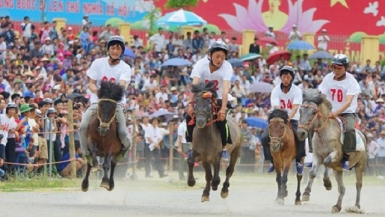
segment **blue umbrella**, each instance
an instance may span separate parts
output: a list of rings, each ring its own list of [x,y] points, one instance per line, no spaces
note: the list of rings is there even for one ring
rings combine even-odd
[[[123,56],[133,58],[135,58],[135,55],[132,50],[126,47],[124,52]]]
[[[235,58],[236,59],[229,59],[228,62],[234,67],[238,67],[243,65],[243,61],[239,59]]]
[[[243,61],[255,60],[253,59],[261,58],[261,55],[254,53],[251,53],[244,55],[239,58]]]
[[[180,10],[168,13],[164,16],[157,20],[156,24],[158,25],[173,26],[171,25],[178,26],[183,26],[187,25],[190,26],[199,25],[203,25],[207,24],[207,22],[199,16],[194,13],[189,11],[185,11],[181,8]]]
[[[318,51],[309,56],[309,59],[333,59],[333,55],[325,51]]]
[[[307,42],[306,41],[298,40],[299,41],[294,41],[290,43],[289,44],[287,47],[288,50],[310,50],[315,49],[314,46]]]
[[[246,119],[245,120],[249,126],[255,127],[263,129],[265,129],[268,125],[267,121],[263,119],[255,117],[251,117]]]
[[[182,66],[191,65],[191,62],[185,59],[179,58],[173,58],[171,59],[170,59],[166,61],[161,65],[162,67],[165,66]]]

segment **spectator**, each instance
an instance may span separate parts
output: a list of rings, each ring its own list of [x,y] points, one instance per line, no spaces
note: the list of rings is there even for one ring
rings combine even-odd
[[[330,43],[330,39],[329,36],[325,33],[327,33],[326,29],[322,29],[322,32],[320,36],[318,36],[318,49],[321,50],[327,51],[327,47],[329,41]]]
[[[258,38],[256,37],[254,37],[254,43],[252,44],[250,44],[249,49],[249,53],[253,53],[260,54],[260,47],[258,43]]]

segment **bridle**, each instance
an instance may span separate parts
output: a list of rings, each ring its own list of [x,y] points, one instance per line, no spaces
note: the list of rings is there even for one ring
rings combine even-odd
[[[110,122],[103,122],[100,116],[99,110],[99,106],[98,105],[97,112],[97,117],[100,123],[99,127],[105,128],[109,128],[111,123],[116,119],[116,112],[114,112],[114,114],[109,121]],[[117,101],[110,99],[99,99],[98,104],[101,102],[111,102],[117,104]]]
[[[280,144],[281,142],[282,144],[282,139],[286,136],[286,132],[287,124],[285,124],[283,119],[281,118],[275,117],[277,118],[272,118],[269,122],[269,130],[268,132],[270,140],[278,140]],[[284,127],[284,131],[282,136],[280,137],[275,137],[271,136],[270,131],[270,126],[272,122],[277,123],[277,122],[282,123]]]
[[[301,124],[297,127],[300,129],[304,129],[309,132],[312,128],[313,130],[315,120],[321,120],[322,116],[322,114],[318,108],[308,104],[309,103],[305,103],[300,106],[302,107],[312,109],[316,111],[316,115],[314,115],[313,119],[309,122],[303,123],[305,124]],[[329,118],[328,116],[322,123],[320,127],[318,128],[314,128],[315,133],[316,132],[319,132],[325,127],[327,122]],[[300,118],[301,120],[301,117]]]
[[[215,122],[219,121],[219,117],[218,117],[215,119],[210,121],[211,117],[205,110],[201,109],[200,109],[196,111],[194,110],[191,116],[192,116],[192,121],[198,115],[203,115],[208,121],[206,124],[206,126],[209,126]],[[212,113],[213,115],[217,114],[219,107],[221,107],[216,104],[216,100],[212,95],[212,93],[208,91],[201,94],[201,96],[203,99],[207,99],[209,98],[211,99],[211,103]],[[195,104],[191,105],[194,106],[194,105]]]

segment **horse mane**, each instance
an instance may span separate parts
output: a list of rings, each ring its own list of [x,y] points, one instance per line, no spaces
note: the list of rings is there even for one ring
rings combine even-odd
[[[98,94],[97,94],[99,99],[110,99],[116,101],[120,101],[124,95],[124,90],[122,86],[118,84],[111,82],[106,81],[102,81],[100,86],[101,86],[99,90],[98,89]]]
[[[209,91],[210,92],[211,92],[213,97],[216,98],[218,97],[215,86],[215,83],[212,81],[210,81],[206,83],[202,82],[199,82],[201,83],[194,85],[193,83],[192,88],[192,92],[196,95],[198,95],[200,93]]]
[[[303,101],[306,102],[311,103],[309,102],[315,103],[318,107],[320,104],[324,104],[327,108],[331,109],[332,107],[332,105],[330,101],[326,99],[326,95],[322,93],[317,89],[308,89],[303,91]]]
[[[283,119],[285,124],[289,123],[288,122],[288,117],[289,119],[288,112],[286,110],[276,109],[274,110],[270,113],[270,114],[268,118],[268,121],[269,123],[271,119],[276,118],[281,118]]]

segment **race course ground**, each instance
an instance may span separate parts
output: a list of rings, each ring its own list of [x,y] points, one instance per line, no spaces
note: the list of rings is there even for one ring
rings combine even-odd
[[[200,200],[204,184],[204,174],[200,172],[196,173],[197,184],[191,188],[187,186],[186,181],[179,181],[177,172],[169,173],[168,177],[161,179],[156,176],[150,179],[144,178],[144,174],[139,172],[137,181],[117,179],[114,191],[109,192],[99,187],[100,179],[92,179],[89,191],[85,193],[80,191],[80,180],[74,181],[79,187],[52,189],[16,190],[12,192],[0,192],[0,217],[24,216],[33,217],[73,217],[141,216],[165,216],[169,217],[176,216],[234,216],[238,217],[249,216],[274,217],[279,216],[292,217],[303,217],[307,216],[316,217],[331,216],[331,208],[336,202],[338,194],[334,177],[331,177],[333,186],[332,191],[326,191],[322,185],[322,181],[318,179],[314,183],[310,201],[298,206],[294,206],[295,180],[294,174],[289,176],[288,186],[289,194],[285,201],[285,205],[278,205],[274,203],[277,190],[275,180],[275,175],[266,175],[236,172],[230,182],[230,188],[229,197],[225,200],[220,197],[221,184],[218,192],[211,191],[210,201],[203,204]],[[359,216],[383,217],[385,212],[385,180],[379,180],[374,177],[365,177],[361,201],[361,206],[365,213]],[[346,191],[341,212],[333,215],[340,217],[352,216],[357,214],[346,213],[344,208],[354,205],[355,193],[354,174],[345,177]],[[220,179],[224,180],[224,175],[222,171]],[[1,183],[3,187],[7,183]],[[301,188],[303,193],[305,186]]]

